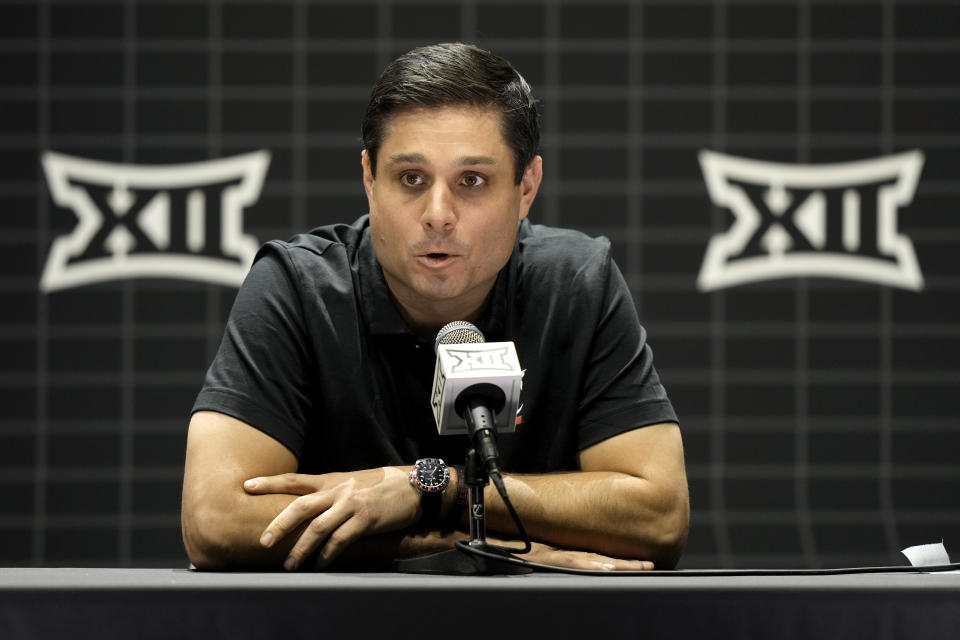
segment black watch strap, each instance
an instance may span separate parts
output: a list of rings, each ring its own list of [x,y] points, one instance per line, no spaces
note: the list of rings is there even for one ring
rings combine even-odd
[[[457,465],[453,467],[456,470],[457,486],[454,503],[450,511],[447,516],[446,521],[455,526],[459,523],[460,519],[468,500],[468,489],[464,475],[464,466]]]
[[[422,508],[421,522],[425,524],[435,524],[439,522],[444,491],[430,493],[426,492],[421,492],[421,510]]]

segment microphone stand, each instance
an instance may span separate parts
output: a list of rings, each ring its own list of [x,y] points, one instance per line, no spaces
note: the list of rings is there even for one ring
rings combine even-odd
[[[466,454],[463,480],[468,487],[469,529],[471,538],[467,543],[457,542],[453,549],[417,557],[394,560],[394,570],[404,573],[459,575],[486,575],[519,574],[531,573],[534,569],[508,561],[509,554],[487,543],[486,537],[484,491],[489,481],[488,473],[479,462],[475,447],[470,447]],[[471,553],[471,549],[485,554]]]
[[[477,457],[475,448],[471,447],[467,452],[464,468],[464,482],[468,488],[469,528],[471,539],[467,544],[472,547],[485,546],[486,529],[485,524],[485,515],[484,490],[489,481],[489,477],[486,471],[482,466],[477,464]]]

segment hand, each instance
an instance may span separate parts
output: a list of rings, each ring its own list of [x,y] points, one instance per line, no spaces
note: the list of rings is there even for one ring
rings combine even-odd
[[[419,515],[419,495],[409,483],[407,471],[396,467],[386,467],[349,473],[337,473],[318,475],[295,474],[291,473],[251,479],[244,483],[244,489],[251,494],[290,494],[299,496],[278,514],[260,536],[260,544],[269,548],[304,526],[284,563],[285,570],[294,570],[317,550],[317,567],[326,567],[348,546],[361,536],[397,530],[415,523]]]
[[[537,542],[532,542],[532,550],[526,554],[517,554],[517,557],[536,563],[568,568],[605,571],[644,571],[654,569],[654,563],[650,561],[618,558],[590,552],[561,548]],[[504,546],[517,546],[518,542],[514,540],[508,543],[496,543]]]

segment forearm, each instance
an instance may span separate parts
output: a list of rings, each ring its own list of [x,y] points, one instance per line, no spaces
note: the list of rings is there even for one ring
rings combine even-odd
[[[197,567],[207,569],[231,569],[247,567],[324,568],[345,552],[354,560],[368,555],[371,564],[451,547],[454,542],[437,532],[419,532],[416,525],[420,517],[420,498],[408,479],[410,467],[382,467],[351,472],[310,475],[290,473],[249,479],[244,483],[234,475],[228,480],[215,475],[206,482],[185,482],[183,517],[184,541],[190,557]],[[451,495],[443,506],[453,505]]]
[[[191,561],[198,569],[217,570],[252,568],[281,569],[288,552],[299,536],[300,530],[280,540],[270,548],[263,547],[259,541],[265,528],[296,496],[279,494],[257,495],[238,502],[228,515],[225,510],[217,515],[208,510],[202,525],[185,517],[183,525],[184,539]],[[451,529],[412,529],[403,530],[361,537],[348,546],[330,568],[340,570],[390,570],[394,559],[417,556],[452,548],[455,541],[469,538],[465,533]],[[319,568],[315,563],[304,568]]]
[[[667,568],[675,565],[686,538],[689,515],[686,487],[671,487],[619,472],[594,471],[532,475],[505,475],[504,480],[511,501],[531,538],[562,547],[591,551],[618,557],[651,560],[659,567]],[[491,530],[516,536],[517,529],[492,482],[485,491],[487,525]]]
[[[393,569],[393,560],[419,556],[443,551],[453,548],[456,541],[470,539],[465,532],[452,529],[412,529],[362,537],[353,542],[334,562],[330,568],[337,570],[366,570],[389,571]]]
[[[224,495],[204,498],[185,495],[182,516],[182,529],[185,548],[192,563],[199,569],[212,570],[251,568],[281,568],[287,553],[296,540],[297,536],[291,536],[269,548],[260,545],[260,537],[270,522],[298,496],[278,494],[260,495],[249,495],[241,490]]]

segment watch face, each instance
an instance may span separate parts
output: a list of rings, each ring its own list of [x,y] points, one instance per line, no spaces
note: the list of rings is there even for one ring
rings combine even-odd
[[[441,460],[430,458],[432,459],[423,459],[418,462],[416,476],[417,483],[421,490],[429,492],[442,490],[446,485],[449,478],[449,469]]]

